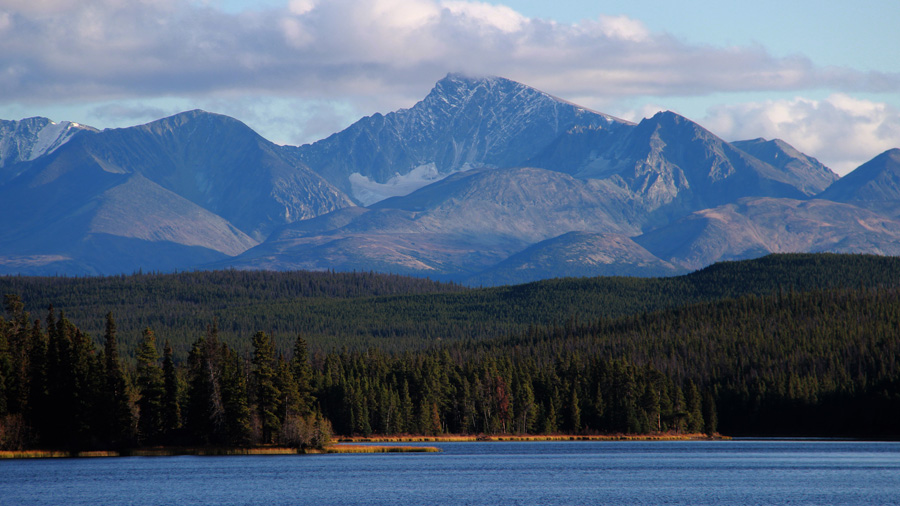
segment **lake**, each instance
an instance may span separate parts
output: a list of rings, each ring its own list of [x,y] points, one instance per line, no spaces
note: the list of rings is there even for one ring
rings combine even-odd
[[[0,505],[297,505],[792,505],[900,505],[900,443],[833,441],[736,441],[457,443],[433,444],[444,450],[440,453],[311,455],[305,456],[154,457],[51,459],[0,461]]]

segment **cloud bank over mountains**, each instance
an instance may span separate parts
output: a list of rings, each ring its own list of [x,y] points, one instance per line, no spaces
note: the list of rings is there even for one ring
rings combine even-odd
[[[341,119],[408,106],[437,79],[449,71],[504,76],[605,111],[621,99],[647,96],[665,104],[665,98],[748,92],[795,92],[800,95],[813,91],[840,93],[822,101],[766,102],[726,106],[710,112],[713,126],[722,124],[720,135],[782,137],[840,168],[856,166],[882,148],[864,149],[877,140],[833,142],[834,133],[803,131],[805,120],[834,112],[858,138],[873,132],[881,139],[895,131],[900,115],[896,108],[877,102],[863,103],[849,93],[900,93],[900,74],[817,66],[803,56],[775,57],[761,46],[719,47],[686,43],[666,33],[653,33],[637,19],[608,15],[571,24],[527,17],[506,6],[458,0],[292,0],[281,7],[229,12],[205,1],[159,0],[51,0],[36,2],[1,0],[0,9],[0,103],[24,107],[60,103],[97,103],[96,115],[132,115],[161,108],[160,101],[177,98],[211,110],[210,101],[222,101],[221,112],[243,118],[270,138],[294,144],[315,139],[323,133],[303,122],[340,125]],[[267,115],[266,108],[281,110],[284,99],[298,105],[298,114]],[[776,118],[787,109],[801,114],[785,122]],[[241,114],[239,107],[255,110],[256,114]],[[89,122],[93,118],[56,118]],[[819,142],[825,152],[809,146]]]

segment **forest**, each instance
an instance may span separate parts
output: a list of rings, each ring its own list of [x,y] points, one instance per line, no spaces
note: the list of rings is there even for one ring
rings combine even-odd
[[[322,445],[331,435],[414,434],[705,434],[893,438],[900,434],[900,268],[893,258],[851,255],[776,255],[753,261],[727,262],[678,278],[641,279],[621,278],[564,279],[496,289],[475,289],[370,273],[238,273],[139,274],[112,278],[4,278],[6,316],[0,318],[0,445],[4,449],[39,448],[98,449],[164,445],[244,446],[274,444],[302,447]],[[185,327],[197,317],[209,321],[190,332]],[[40,309],[29,311],[27,297],[38,295]],[[280,325],[250,327],[273,317]],[[225,325],[234,337],[223,339]],[[153,320],[153,310],[167,315]],[[187,349],[179,355],[172,343]]]

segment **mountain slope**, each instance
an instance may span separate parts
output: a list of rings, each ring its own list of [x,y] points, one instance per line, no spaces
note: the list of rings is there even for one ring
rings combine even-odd
[[[606,177],[618,182],[634,193],[639,200],[637,205],[656,216],[655,222],[660,223],[693,211],[727,203],[743,197],[756,196],[802,198],[806,196],[798,187],[803,185],[799,179],[781,171],[735,148],[690,120],[670,112],[663,112],[643,121],[596,160],[593,166],[578,173],[577,177]]]
[[[157,185],[137,173],[125,177],[120,184],[108,185],[107,189],[86,199],[84,193],[58,216],[49,215],[60,208],[53,206],[35,217],[43,220],[41,233],[21,237],[23,231],[18,228],[11,230],[21,236],[15,240],[0,233],[0,273],[55,274],[59,272],[82,275],[133,272],[141,269],[166,271],[186,268],[222,259],[238,254],[258,243],[225,220]],[[45,185],[40,189],[49,193],[59,193],[57,186],[66,185],[70,178],[62,178],[58,185]],[[68,200],[63,197],[55,202]]]
[[[124,129],[108,130],[87,138],[78,147],[109,171],[138,173],[165,188],[226,219],[255,239],[262,239],[278,225],[319,215],[351,204],[344,195],[277,146],[259,136],[243,123],[228,117],[199,111],[191,111],[143,125]]]
[[[70,122],[55,123],[47,118],[39,117],[35,117],[16,121],[0,120],[0,185],[14,178],[19,173],[11,167],[21,162],[33,160],[39,157],[52,152],[67,142],[76,134],[82,131],[97,132],[93,128]]]
[[[618,234],[597,234],[585,232],[571,232],[535,244],[493,266],[489,269],[467,279],[466,284],[478,286],[491,286],[522,283],[544,279],[567,277],[620,276],[673,276],[683,271],[658,258],[626,236]]]
[[[769,253],[811,252],[864,253],[887,255],[900,255],[900,222],[851,205],[821,200],[800,201],[792,199],[748,198],[729,204],[696,212],[670,225],[634,238],[636,242],[658,257],[684,268],[697,269],[719,261],[759,257]]]
[[[864,205],[868,203],[893,202],[900,202],[900,149],[895,148],[882,153],[835,182],[819,195],[819,198],[842,202]]]
[[[634,234],[639,230],[613,214],[617,204],[588,183],[557,172],[530,168],[473,170],[453,175],[403,197],[387,199],[363,211],[341,210],[327,216],[285,227],[262,244],[235,259],[230,265],[271,268],[280,265],[326,268],[349,265],[356,269],[385,269],[392,272],[451,275],[455,280],[465,274],[479,271],[534,243],[571,231],[590,231]]]
[[[628,123],[561,100],[522,84],[498,77],[473,78],[450,73],[438,82],[425,98],[410,108],[363,118],[346,129],[318,142],[297,148],[300,158],[314,170],[364,204],[371,204],[385,197],[402,195],[454,172],[468,168],[521,166],[561,133],[577,125],[613,129]]]
[[[795,177],[795,184],[804,194],[811,196],[819,193],[839,179],[838,175],[815,159],[802,153],[792,146],[780,139],[766,140],[762,138],[757,139],[731,142],[733,146]]]
[[[278,225],[352,205],[342,194],[295,159],[236,120],[199,111],[193,111],[136,127],[99,132],[83,131],[58,148],[32,160],[11,165],[18,175],[0,187],[0,212],[9,220],[0,232],[0,248],[8,265],[27,265],[30,272],[69,272],[67,268],[55,271],[55,265],[78,265],[70,273],[127,272],[140,268],[165,270],[192,267],[236,255],[251,247]]]

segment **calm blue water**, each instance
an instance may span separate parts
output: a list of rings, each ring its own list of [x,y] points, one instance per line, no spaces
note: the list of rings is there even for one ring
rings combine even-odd
[[[761,441],[725,441],[713,442],[452,443],[435,445],[444,449],[440,454],[392,454],[218,457],[177,457],[1,461],[0,466],[0,505],[304,505],[842,505],[863,506],[900,504],[900,443]]]

